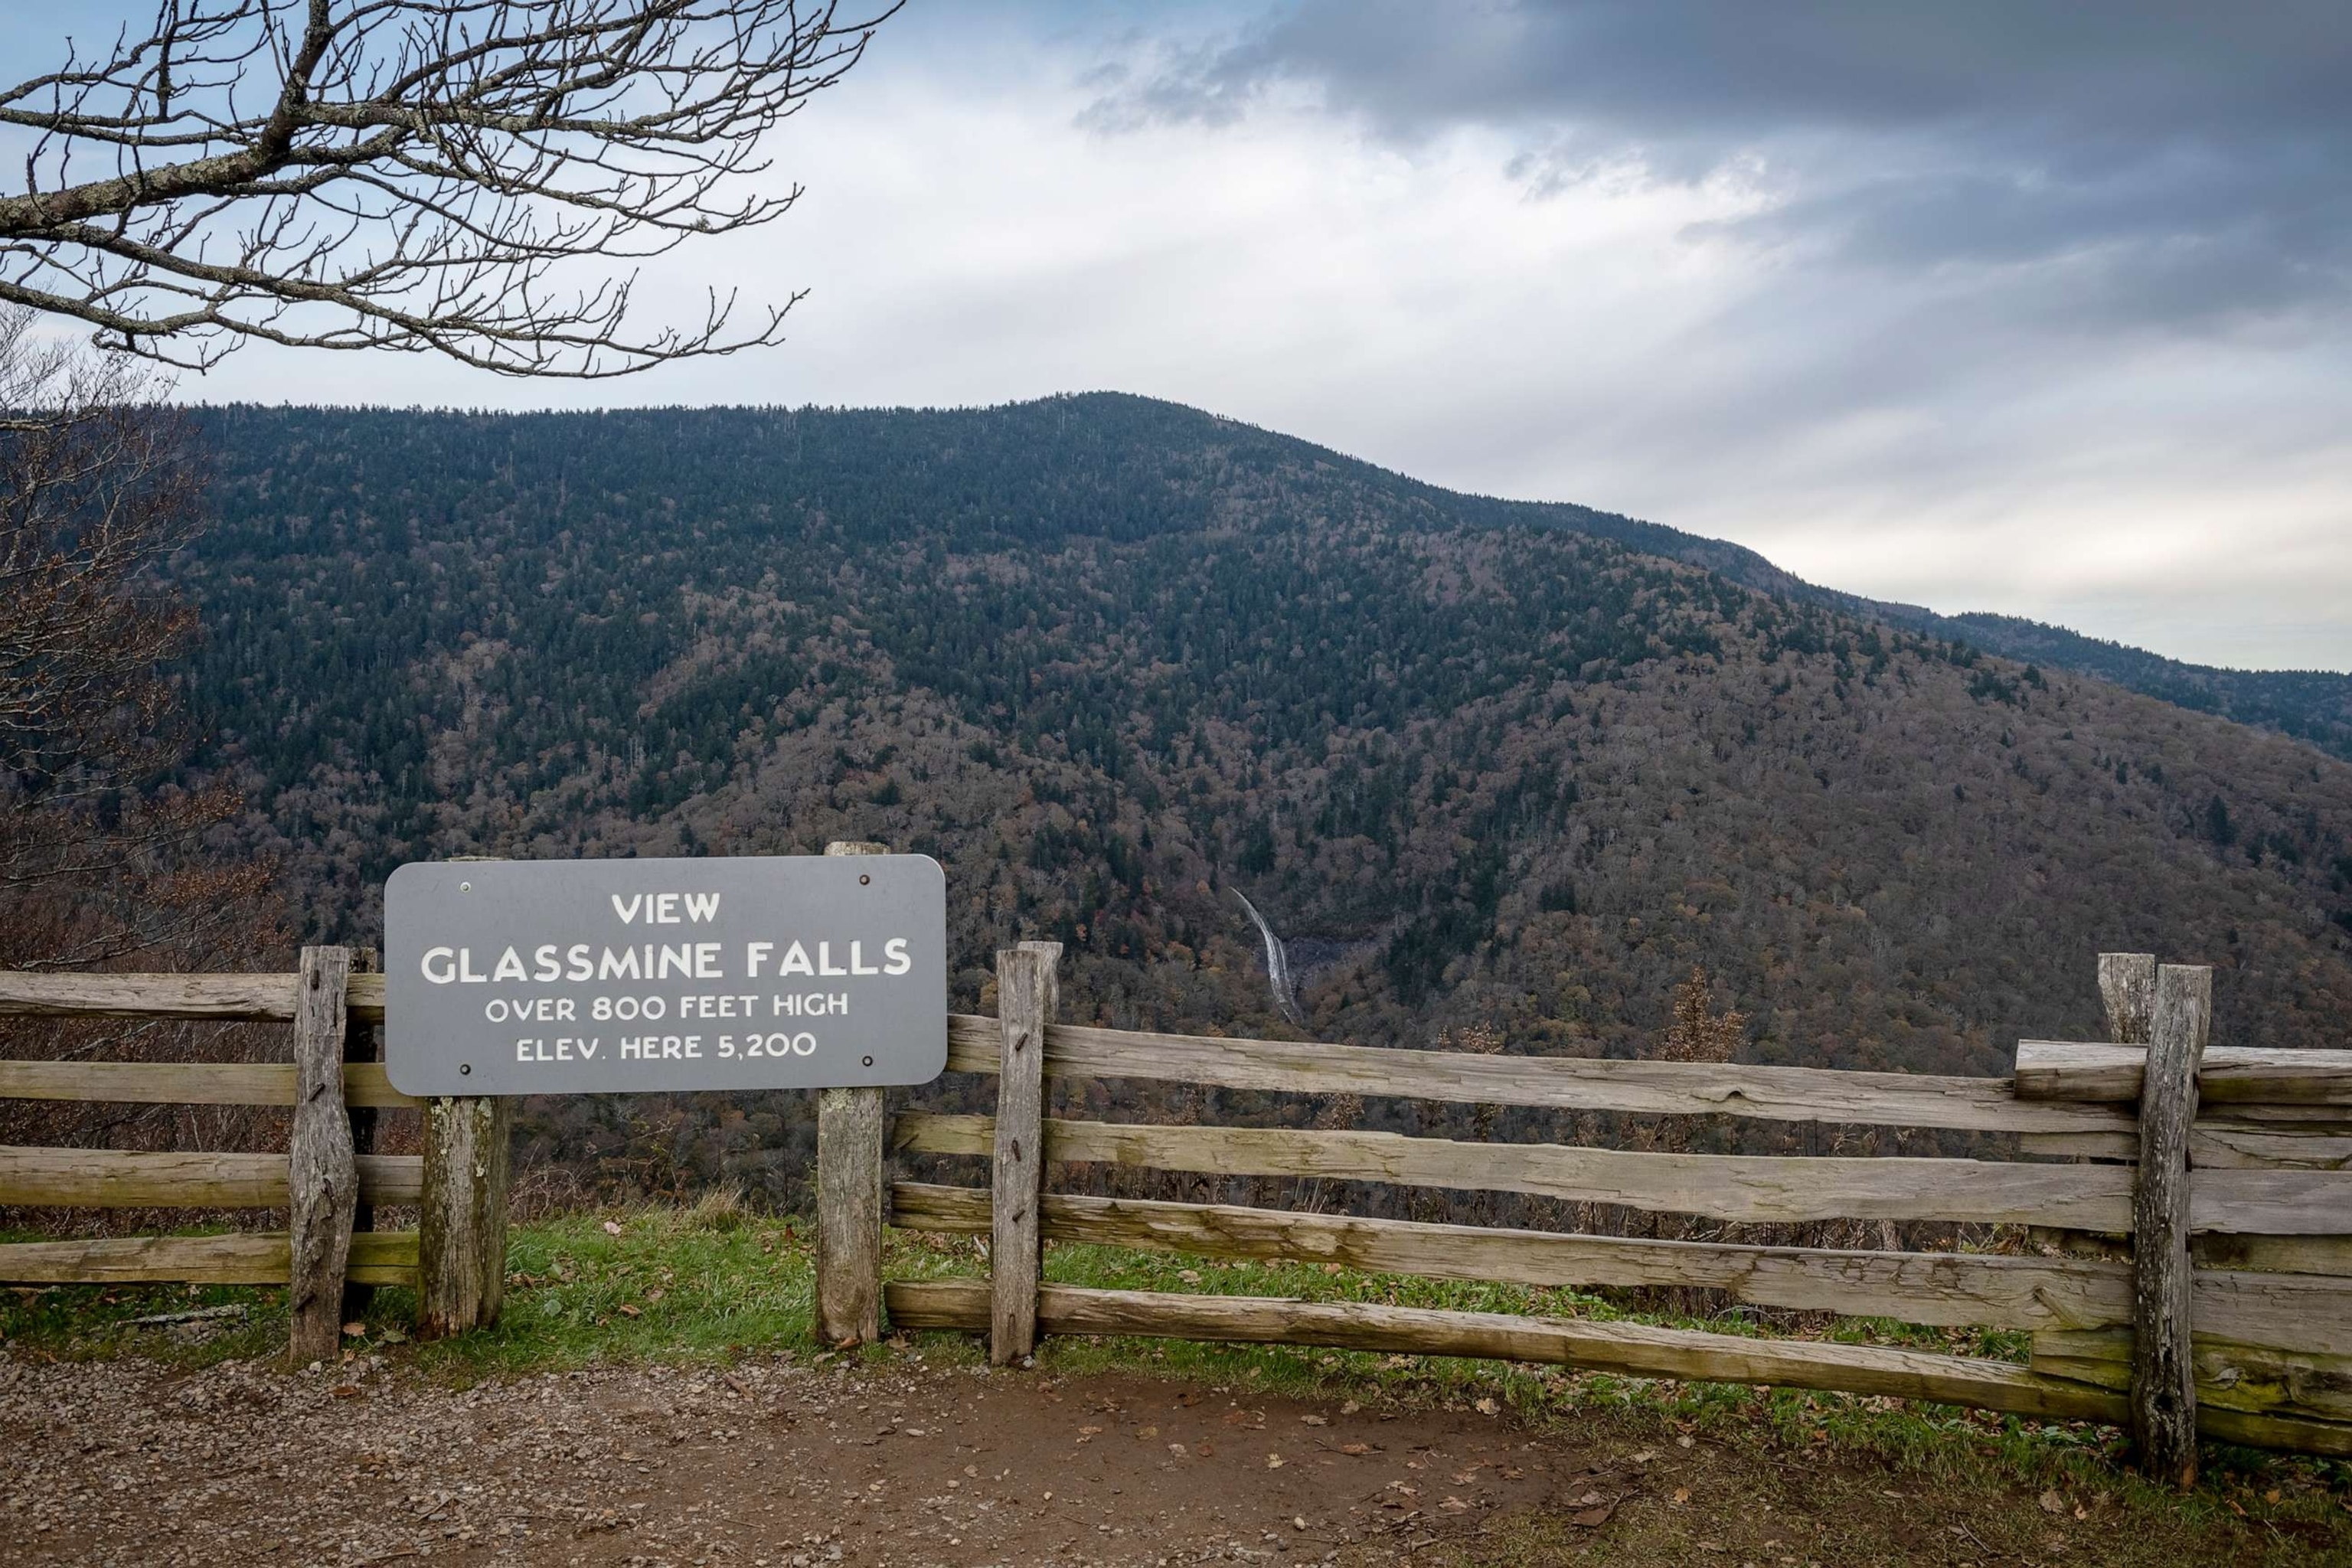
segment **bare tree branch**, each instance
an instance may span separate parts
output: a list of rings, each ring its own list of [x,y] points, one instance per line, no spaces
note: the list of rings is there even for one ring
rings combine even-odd
[[[853,21],[832,0],[162,0],[143,37],[127,28],[103,54],[71,47],[60,68],[0,89],[0,126],[32,134],[20,192],[0,195],[0,301],[88,322],[100,346],[202,370],[247,340],[315,347],[432,352],[504,374],[596,378],[776,342],[797,293],[738,326],[735,296],[710,292],[688,321],[636,326],[635,263],[690,238],[762,226],[792,208],[801,189],[767,187],[760,139],[856,65],[876,28],[903,0],[879,0]]]

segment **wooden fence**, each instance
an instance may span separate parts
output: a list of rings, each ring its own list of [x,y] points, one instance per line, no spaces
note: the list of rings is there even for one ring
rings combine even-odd
[[[2252,1445],[2352,1457],[2352,1054],[2206,1047],[2210,972],[2111,954],[2100,965],[2114,1044],[2021,1044],[2014,1079],[1982,1079],[1711,1064],[1539,1058],[1148,1034],[1055,1025],[1055,945],[1034,942],[998,953],[999,1016],[950,1019],[950,1069],[999,1075],[994,1117],[908,1111],[887,1128],[891,1149],[990,1160],[988,1188],[898,1182],[885,1188],[881,1095],[847,1090],[822,1111],[820,1331],[831,1340],[871,1338],[886,1308],[896,1327],[983,1330],[999,1364],[1029,1355],[1040,1332],[1162,1336],[1535,1361],[1625,1373],[1890,1394],[2044,1417],[2128,1424],[2153,1473],[2193,1477],[2197,1434]],[[1698,1286],[1759,1306],[2030,1332],[2031,1364],[1859,1344],[1375,1305],[1070,1288],[1039,1282],[1045,1239],[1545,1287]],[[1709,1115],[2014,1134],[2021,1159],[1747,1156],[1486,1142],[1343,1130],[1129,1124],[1046,1117],[1046,1076],[1665,1116]],[[2135,1258],[1837,1249],[1639,1239],[1047,1192],[1044,1173],[1065,1161],[1218,1175],[1281,1175],[1526,1194],[1740,1223],[1869,1219],[1958,1222],[2111,1237]],[[882,1280],[877,1227],[883,1213],[900,1227],[990,1237],[988,1280]]]
[[[0,1246],[0,1283],[176,1281],[286,1285],[291,1311],[289,1354],[298,1364],[333,1355],[353,1292],[386,1283],[416,1286],[421,1334],[437,1337],[496,1321],[503,1281],[509,1101],[473,1099],[415,1100],[392,1089],[372,1045],[385,1009],[383,975],[355,972],[352,949],[305,947],[296,974],[0,974],[0,1016],[277,1021],[292,1025],[291,1064],[0,1060],[0,1099],[292,1107],[291,1131],[286,1152],[165,1152],[0,1146],[0,1206],[286,1208],[285,1232],[47,1241]],[[422,1155],[378,1155],[369,1146],[376,1110],[419,1109],[425,1118]],[[416,1205],[419,1230],[390,1233],[369,1228],[375,1205]]]
[[[2033,1415],[2128,1423],[2152,1470],[2192,1476],[2197,1436],[2352,1458],[2352,1052],[2208,1048],[2210,972],[2119,954],[2100,960],[2111,1044],[2021,1043],[2013,1079],[1984,1079],[1713,1064],[1520,1058],[1140,1033],[1056,1025],[1058,945],[1028,942],[998,954],[999,1016],[950,1018],[949,1068],[998,1077],[994,1117],[910,1111],[889,1121],[880,1089],[824,1090],[819,1100],[817,1331],[830,1342],[871,1340],[896,1325],[982,1330],[999,1363],[1028,1356],[1040,1332],[1117,1333],[1517,1359],[1614,1372],[1897,1395]],[[0,1015],[282,1021],[294,1026],[291,1065],[0,1061],[0,1099],[291,1106],[286,1154],[0,1148],[0,1205],[286,1207],[285,1233],[43,1242],[0,1247],[0,1282],[184,1280],[288,1285],[298,1361],[334,1350],[348,1286],[415,1282],[426,1335],[495,1321],[503,1277],[509,1100],[404,1098],[392,1089],[369,1044],[385,1009],[383,976],[355,972],[350,949],[306,947],[297,974],[0,975]],[[1067,1288],[1040,1282],[1046,1239],[1545,1287],[1697,1287],[1759,1306],[2029,1332],[2030,1365],[1878,1346],[1374,1305]],[[1349,1130],[1116,1123],[1046,1117],[1047,1076],[1661,1117],[1710,1116],[2013,1135],[2020,1159],[1780,1157],[1479,1142]],[[1869,1219],[2018,1226],[2112,1238],[2130,1258],[1825,1248],[1654,1240],[1046,1192],[1047,1167],[1066,1162],[1515,1193],[1748,1224]],[[988,1280],[885,1281],[880,1237],[883,1225],[991,1237]],[[887,1149],[989,1160],[987,1188],[887,1180]],[[422,1156],[373,1154],[352,1118],[396,1105],[424,1111]],[[363,1229],[373,1205],[418,1205],[417,1233]]]

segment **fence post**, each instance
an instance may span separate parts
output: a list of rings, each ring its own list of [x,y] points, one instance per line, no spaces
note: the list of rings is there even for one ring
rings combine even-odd
[[[341,1054],[344,1063],[375,1063],[381,1059],[381,1047],[376,1025],[351,1023],[347,1020]],[[377,1150],[380,1111],[374,1107],[349,1107],[348,1117],[355,1156],[373,1155]],[[374,1286],[352,1282],[347,1277],[342,1289],[341,1317],[347,1321],[364,1318],[373,1301]],[[370,946],[352,949],[351,973],[359,974],[378,973],[381,964],[379,951]],[[352,1228],[354,1233],[373,1231],[376,1224],[373,1204],[355,1204]]]
[[[885,1100],[880,1088],[844,1087],[819,1090],[817,1158],[816,1335],[826,1345],[877,1342],[881,1334],[881,1237],[884,1201]],[[836,841],[824,847],[826,857],[885,854],[887,847],[871,842]]]
[[[2112,1044],[2147,1045],[2156,989],[2158,961],[2154,953],[2116,953],[2098,955],[2098,981],[2106,1020],[2107,1038]]]
[[[1040,1205],[1043,1171],[1043,1064],[1045,1029],[1057,1014],[1059,942],[1030,942],[996,953],[998,1004],[1002,1046],[992,1181],[991,1313],[990,1360],[995,1365],[1012,1364],[1034,1353],[1041,1261]]]
[[[2210,1031],[2211,970],[2206,967],[2166,964],[2156,969],[2144,1079],[2138,1108],[2139,1155],[2134,1214],[2134,1335],[2130,1404],[2133,1438],[2144,1473],[2186,1489],[2193,1485],[2198,1471],[2196,1386],[2192,1355],[2189,1138],[2198,1103],[2197,1076]]]
[[[289,1362],[295,1365],[332,1359],[340,1348],[342,1305],[357,1198],[357,1165],[341,1085],[352,952],[341,947],[306,946],[301,950],[294,1027],[296,1092],[289,1142]]]
[[[419,1333],[421,1338],[441,1338],[496,1324],[501,1310],[507,1236],[506,1202],[510,1163],[512,1100],[494,1097],[439,1097],[425,1102],[418,1268]]]

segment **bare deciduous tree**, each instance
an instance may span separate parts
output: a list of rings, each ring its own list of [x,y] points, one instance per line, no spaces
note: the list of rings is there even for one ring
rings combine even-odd
[[[187,943],[195,934],[251,918],[269,868],[250,864],[215,867],[193,851],[203,834],[238,808],[234,791],[160,783],[185,755],[189,739],[172,666],[194,630],[194,615],[158,580],[157,568],[194,532],[199,475],[187,451],[183,416],[161,405],[149,366],[40,338],[32,311],[0,307],[0,967],[79,966]]]
[[[0,300],[91,324],[99,344],[200,369],[247,340],[328,348],[436,352],[477,367],[519,375],[600,377],[776,341],[795,296],[762,306],[759,323],[734,327],[735,295],[711,292],[690,323],[633,327],[634,263],[694,237],[752,229],[788,211],[801,191],[759,187],[761,135],[847,73],[897,0],[847,21],[830,0],[161,0],[150,27],[125,30],[103,51],[70,46],[59,68],[0,89],[0,123],[33,138],[22,192],[0,196]]]

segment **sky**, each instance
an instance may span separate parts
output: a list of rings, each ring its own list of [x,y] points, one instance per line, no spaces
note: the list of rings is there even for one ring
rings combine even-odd
[[[807,192],[779,225],[689,249],[648,275],[654,299],[693,299],[710,284],[769,300],[807,289],[781,348],[592,386],[494,380],[448,364],[247,350],[180,390],[186,397],[509,406],[661,404],[971,405],[1102,388],[1171,398],[1307,438],[1448,487],[1578,502],[1744,543],[1810,580],[1885,599],[2031,616],[2202,663],[2352,670],[2352,27],[2338,0],[2252,4],[1863,0],[1475,0],[1215,5],[913,0],[849,79],[774,134],[772,174]]]

